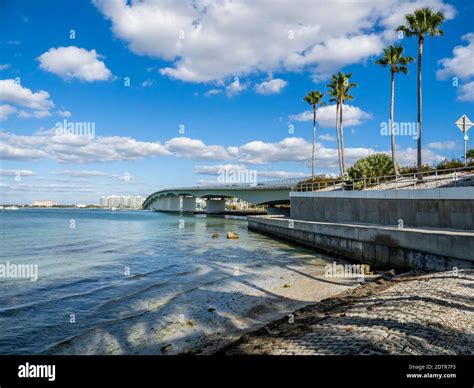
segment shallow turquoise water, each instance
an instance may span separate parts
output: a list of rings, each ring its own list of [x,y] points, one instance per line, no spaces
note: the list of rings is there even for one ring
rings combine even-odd
[[[25,279],[0,279],[0,354],[30,354],[44,351],[54,344],[82,333],[102,323],[140,314],[140,297],[146,294],[161,295],[190,290],[204,282],[211,282],[223,274],[217,269],[204,277],[197,274],[199,265],[204,263],[212,268],[212,263],[247,266],[260,265],[266,262],[285,264],[288,260],[287,252],[295,249],[286,244],[248,231],[246,221],[211,217],[187,216],[141,211],[116,211],[61,209],[21,209],[0,212],[0,263],[38,264],[39,279],[35,282]],[[232,243],[225,239],[225,233],[230,230],[239,232],[241,238]],[[222,234],[220,239],[211,239],[211,234],[216,231]],[[75,318],[75,323],[70,325],[71,313]]]

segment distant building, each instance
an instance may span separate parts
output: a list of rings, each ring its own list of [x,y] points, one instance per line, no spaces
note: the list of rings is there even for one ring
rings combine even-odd
[[[248,202],[234,197],[235,198],[228,198],[226,201],[226,206],[228,209],[235,210],[246,210],[249,208],[249,204]]]
[[[52,207],[57,205],[57,202],[49,200],[44,200],[46,201],[33,201],[31,205],[31,206],[36,207]]]
[[[145,198],[141,196],[125,196],[112,195],[106,196],[101,197],[99,203],[100,207],[107,208],[120,208],[137,209],[141,208]]]

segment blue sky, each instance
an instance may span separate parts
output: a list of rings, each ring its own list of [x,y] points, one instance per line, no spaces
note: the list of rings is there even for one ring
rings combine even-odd
[[[372,64],[389,43],[403,43],[407,55],[417,56],[417,40],[397,37],[393,28],[404,22],[404,14],[426,4],[445,13],[444,37],[426,40],[423,60],[424,162],[435,163],[445,157],[462,157],[463,139],[454,123],[463,113],[474,119],[474,58],[473,3],[467,0],[449,1],[384,0],[375,2],[319,1],[282,2],[270,8],[265,2],[154,1],[130,2],[124,0],[24,1],[2,0],[0,7],[0,121],[0,184],[3,203],[27,203],[39,199],[52,199],[64,203],[97,203],[100,196],[110,194],[148,194],[160,188],[216,182],[222,168],[256,169],[260,180],[302,176],[310,173],[312,123],[304,112],[310,108],[302,99],[309,90],[325,90],[328,77],[339,70],[352,73],[352,80],[358,84],[345,111],[345,145],[348,165],[369,153],[390,151],[390,138],[380,134],[381,123],[389,120],[390,72]],[[316,163],[317,173],[337,173],[337,161],[333,106],[320,109]],[[396,76],[395,120],[401,122],[416,122],[416,64],[411,64],[409,75]],[[398,136],[396,140],[400,165],[414,164],[416,142],[412,136]],[[69,123],[94,123],[94,137],[77,134],[57,136],[56,124],[65,120]]]

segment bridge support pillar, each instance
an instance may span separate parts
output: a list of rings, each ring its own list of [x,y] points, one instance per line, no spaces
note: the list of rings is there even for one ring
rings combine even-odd
[[[194,197],[182,197],[182,202],[181,211],[183,212],[187,212],[194,213],[196,208],[196,198]]]
[[[162,197],[161,202],[162,200],[161,209],[159,210],[164,211],[168,211],[170,206],[170,198],[168,197]]]
[[[224,213],[225,211],[225,206],[226,200],[224,199],[207,199],[206,204],[206,214],[215,214]]]
[[[179,197],[169,197],[169,206],[168,211],[176,212],[180,212],[181,210],[181,198]]]

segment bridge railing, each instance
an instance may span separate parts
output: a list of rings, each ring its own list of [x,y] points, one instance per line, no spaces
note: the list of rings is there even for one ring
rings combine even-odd
[[[302,180],[292,187],[292,191],[301,192],[308,191],[331,190],[357,190],[376,189],[380,190],[395,189],[416,189],[421,188],[447,186],[445,185],[454,186],[465,185],[464,181],[474,177],[474,166],[463,167],[448,169],[428,170],[423,172],[421,181],[417,172],[397,175],[388,175],[372,177],[364,177],[356,179],[351,178],[317,181],[313,182],[309,177],[306,181]]]

